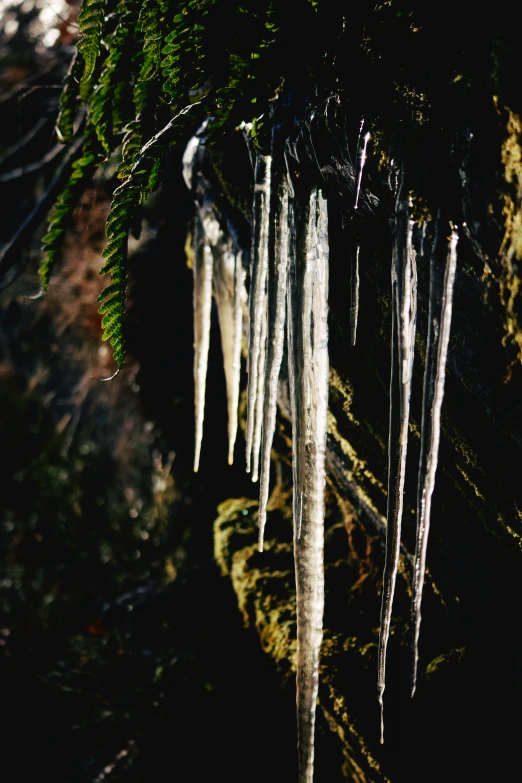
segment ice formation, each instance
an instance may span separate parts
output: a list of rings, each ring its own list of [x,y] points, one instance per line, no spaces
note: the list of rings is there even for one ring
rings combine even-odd
[[[217,306],[227,394],[228,432],[228,463],[233,464],[234,447],[237,433],[242,329],[242,310],[241,293],[244,286],[244,275],[242,265],[241,251],[235,252],[232,242],[228,240],[220,243],[214,258],[214,294]]]
[[[412,242],[413,222],[410,216],[410,202],[402,194],[402,187],[397,199],[395,222],[396,230],[392,261],[392,342],[388,460],[388,490],[386,544],[386,555],[384,571],[378,656],[378,698],[381,709],[381,744],[384,740],[383,697],[385,686],[386,652],[390,631],[392,607],[400,552],[401,529],[408,432],[412,367],[413,363],[416,316],[416,262]]]
[[[365,135],[361,146],[360,142],[364,121],[361,121],[359,140],[357,154],[357,164],[356,187],[356,194],[355,198],[354,209],[358,209],[358,205],[360,194],[363,170],[366,160],[367,146],[370,138],[370,134],[368,131]]]
[[[206,240],[201,217],[197,213],[194,222],[194,257],[193,268],[194,290],[194,375],[195,397],[195,442],[194,471],[198,472],[203,434],[206,382],[210,334],[212,293],[213,259],[212,252]]]
[[[315,713],[319,682],[319,662],[324,604],[324,498],[329,366],[328,353],[328,214],[325,193],[294,178],[290,158],[300,165],[297,148],[305,144],[301,130],[296,139],[273,147],[274,155],[254,155],[254,192],[248,304],[248,375],[246,441],[246,466],[254,481],[260,479],[259,548],[262,552],[270,485],[270,459],[276,423],[279,378],[286,344],[290,409],[292,421],[294,546],[297,604],[297,700],[299,783],[313,782]],[[194,297],[196,448],[194,469],[198,468],[203,426],[205,386],[208,355],[212,288],[217,305],[227,389],[228,410],[229,464],[233,459],[237,428],[243,323],[247,300],[245,284],[246,252],[239,245],[234,232],[209,195],[209,183],[202,171],[202,129],[188,145],[184,158],[184,176],[197,204],[194,225]],[[388,486],[386,548],[378,655],[378,698],[381,709],[381,743],[384,735],[383,700],[392,609],[401,542],[401,528],[416,323],[417,272],[413,236],[412,201],[393,162],[389,167],[396,194],[395,233],[392,255],[392,337],[388,457]],[[412,606],[413,691],[415,686],[422,589],[426,564],[426,550],[440,434],[440,419],[456,263],[457,231],[453,228],[447,241],[443,222],[439,217],[430,264],[430,302],[418,487],[417,539]],[[355,346],[359,311],[359,264],[361,247],[358,239],[353,247],[350,302],[350,343]],[[361,122],[355,168],[349,175],[356,194],[353,209],[358,209],[369,134],[363,135]],[[420,258],[425,257],[426,222],[420,231]],[[310,157],[319,165],[313,144]],[[282,149],[286,150],[286,171]]]
[[[259,382],[259,375],[264,376],[264,370],[259,361],[265,353],[262,344],[263,327],[266,316],[266,284],[268,257],[268,220],[270,197],[270,174],[271,160],[270,156],[258,155],[256,160],[254,190],[253,223],[250,271],[249,312],[250,313],[248,359],[247,417],[246,436],[246,462],[247,472],[251,471],[253,461],[258,464],[259,455],[255,456],[254,448],[256,441],[254,437],[256,426],[256,414],[260,408],[256,404]]]
[[[324,567],[323,563],[325,462],[327,421],[329,360],[328,355],[328,246],[326,202],[321,192],[313,190],[303,220],[304,236],[297,238],[295,257],[295,275],[291,278],[295,288],[293,300],[296,306],[292,314],[292,357],[288,359],[292,366],[292,409],[295,413],[293,439],[295,444],[296,482],[294,490],[297,494],[299,526],[294,523],[294,543],[297,601],[297,698],[299,783],[311,783],[313,779],[315,713],[319,681],[319,652],[322,639],[322,625],[324,605]]]
[[[455,228],[439,217],[430,262],[430,280],[428,333],[424,379],[420,458],[419,463],[417,509],[417,534],[412,596],[412,696],[416,687],[422,592],[426,566],[426,555],[430,523],[431,501],[435,483],[440,435],[440,415],[444,393],[446,362],[452,312],[453,290],[456,270],[458,234]]]
[[[266,508],[269,494],[270,458],[276,422],[278,382],[283,355],[286,313],[287,279],[289,256],[289,218],[288,205],[289,197],[286,177],[280,177],[272,176],[273,183],[268,246],[268,328],[266,354],[266,369],[264,375],[264,396],[265,402],[263,418],[260,482],[259,523],[259,550],[263,550],[263,539],[266,520]]]
[[[202,444],[205,402],[205,396],[211,321],[212,292],[216,301],[220,330],[227,394],[228,430],[228,462],[232,465],[237,432],[243,326],[243,308],[246,301],[245,276],[243,261],[243,251],[239,245],[234,231],[215,204],[210,183],[205,175],[203,163],[205,159],[204,135],[208,122],[206,121],[195,136],[189,141],[183,157],[183,176],[196,201],[193,233],[194,325],[195,446],[194,471],[198,471]]]
[[[357,244],[355,256],[352,260],[351,287],[350,304],[350,341],[352,346],[355,346],[356,342],[359,306],[359,288],[360,280],[359,267],[360,245]]]

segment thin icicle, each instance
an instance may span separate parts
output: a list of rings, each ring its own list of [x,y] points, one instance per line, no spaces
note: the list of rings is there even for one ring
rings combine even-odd
[[[430,263],[429,321],[424,381],[420,460],[419,465],[417,507],[417,531],[411,614],[412,634],[412,697],[415,693],[418,661],[418,644],[421,620],[421,603],[426,564],[426,554],[430,523],[431,503],[437,466],[440,435],[440,417],[444,391],[446,360],[451,323],[453,292],[456,268],[458,235],[454,227],[448,239],[443,221],[439,218]]]
[[[246,470],[250,473],[252,463],[258,381],[260,367],[261,337],[265,300],[267,265],[268,215],[268,209],[270,197],[270,156],[260,156],[256,159],[255,175],[252,244],[249,305],[250,315],[250,323],[248,357],[247,419],[246,432]]]
[[[288,225],[289,239],[288,258],[287,303],[287,357],[290,403],[292,423],[292,463],[293,485],[293,511],[294,535],[300,536],[301,527],[302,493],[300,489],[299,471],[300,461],[298,457],[297,444],[301,442],[301,423],[298,415],[296,391],[297,381],[297,344],[298,322],[297,295],[295,219],[294,200],[289,198],[288,207]]]
[[[311,195],[302,226],[305,235],[297,238],[296,271],[296,290],[297,316],[293,324],[296,329],[293,335],[295,412],[299,427],[294,429],[293,437],[299,440],[296,448],[298,487],[302,500],[300,537],[298,525],[294,524],[294,540],[297,596],[297,707],[299,783],[312,783],[313,777],[315,716],[319,679],[319,652],[322,639],[322,624],[324,605],[324,567],[323,560],[325,464],[328,395],[328,337],[327,314],[328,262],[327,217],[326,203],[321,193],[314,191]]]
[[[194,374],[195,396],[195,443],[194,472],[198,472],[199,466],[203,429],[206,381],[211,319],[213,257],[204,232],[199,212],[196,211],[194,226],[194,262],[193,271],[194,287],[193,291],[194,313]]]
[[[229,443],[228,464],[232,466],[234,457],[234,449],[237,435],[238,421],[238,410],[240,390],[241,360],[241,354],[243,331],[243,304],[246,300],[245,275],[242,258],[243,254],[240,250],[235,256],[234,306],[233,329],[233,353],[229,405],[228,433]]]
[[[214,252],[214,291],[217,307],[220,329],[224,368],[227,392],[228,430],[228,462],[232,465],[234,447],[237,431],[239,388],[241,337],[241,318],[241,291],[242,283],[241,279],[237,280],[238,274],[238,260],[241,267],[241,258],[240,253],[235,253],[231,242],[225,243],[221,241]]]
[[[262,313],[260,343],[257,379],[257,388],[255,404],[255,411],[254,430],[252,448],[252,481],[257,483],[259,476],[259,469],[261,445],[263,421],[264,401],[265,379],[266,348],[268,319],[267,308],[267,295],[265,291],[264,301],[262,307]]]
[[[355,258],[352,264],[351,287],[350,318],[350,331],[351,345],[355,347],[356,339],[359,305],[359,284],[360,280],[359,275],[359,263],[360,245],[357,245],[355,256]]]
[[[370,138],[370,134],[368,131],[364,137],[363,144],[359,152],[357,163],[356,192],[354,209],[358,209],[358,204],[360,193],[363,170],[366,160],[367,145]],[[361,123],[361,127],[360,134],[362,131],[362,127],[363,123]]]
[[[412,242],[413,221],[409,218],[410,204],[399,195],[396,210],[396,236],[392,264],[392,350],[390,392],[390,409],[388,459],[388,491],[386,545],[386,555],[384,571],[378,658],[378,698],[381,709],[381,744],[384,740],[383,697],[385,686],[386,652],[390,631],[391,615],[399,557],[409,416],[411,381],[414,350],[416,308],[416,265]]]
[[[278,382],[283,353],[286,310],[287,275],[289,256],[288,189],[284,179],[277,188],[273,186],[269,235],[268,314],[268,330],[264,396],[265,398],[261,458],[259,516],[259,551],[263,551],[263,541],[266,518],[266,508],[269,494],[270,458],[276,423]]]

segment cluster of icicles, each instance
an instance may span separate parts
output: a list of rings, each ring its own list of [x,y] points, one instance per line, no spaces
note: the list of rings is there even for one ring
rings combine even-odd
[[[276,422],[278,383],[286,343],[293,442],[293,495],[294,545],[297,603],[297,707],[299,782],[313,783],[314,732],[324,600],[324,500],[329,366],[328,351],[328,210],[324,192],[312,188],[305,203],[295,200],[290,178],[270,156],[258,155],[254,163],[255,173],[249,295],[246,290],[246,258],[230,226],[221,226],[212,201],[195,181],[202,141],[194,136],[184,155],[184,177],[195,198],[196,208],[193,239],[194,318],[195,352],[194,362],[196,437],[194,470],[198,471],[201,448],[212,298],[214,293],[219,318],[228,403],[229,463],[232,463],[237,430],[241,353],[244,323],[248,334],[248,373],[246,441],[246,464],[253,481],[260,481],[259,548],[262,552],[269,491],[270,457]],[[383,739],[383,700],[386,654],[399,556],[416,317],[416,252],[413,245],[414,222],[411,218],[411,202],[398,185],[391,273],[393,315],[392,319],[387,526],[378,663],[378,699],[381,706],[381,743]],[[447,348],[449,336],[458,239],[456,227],[438,215],[430,260],[429,322],[425,371],[417,510],[417,536],[412,599],[412,696],[415,689],[421,608],[431,503],[437,464]],[[357,247],[352,273],[351,342],[355,344],[358,309],[359,251]],[[368,138],[366,134],[355,174],[355,204],[357,209]],[[423,224],[420,255],[426,242]]]

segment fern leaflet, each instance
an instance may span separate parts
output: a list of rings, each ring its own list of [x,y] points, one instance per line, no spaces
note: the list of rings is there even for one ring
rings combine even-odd
[[[99,160],[92,137],[93,131],[88,128],[78,156],[72,165],[69,180],[58,197],[48,224],[48,230],[42,241],[44,254],[39,267],[39,273],[43,293],[47,290],[54,267],[62,251],[66,232],[72,221],[73,211],[85,189],[89,184]]]
[[[90,112],[90,122],[94,126],[100,143],[108,156],[112,149],[114,132],[121,128],[124,121],[123,116],[124,112],[123,105],[128,86],[128,81],[131,71],[131,57],[134,41],[134,37],[140,4],[139,0],[126,0],[119,3],[115,10],[115,16],[119,20],[116,28],[112,34],[107,37],[107,42],[109,54],[105,62],[98,84],[94,90],[91,101]]]
[[[102,339],[110,341],[118,368],[123,366],[125,355],[123,332],[123,318],[125,306],[127,275],[126,263],[127,257],[128,233],[135,219],[137,210],[149,189],[151,178],[155,180],[155,170],[164,150],[174,141],[181,130],[196,119],[197,107],[201,107],[201,102],[184,108],[158,133],[144,146],[128,177],[115,191],[106,225],[107,245],[102,253],[105,263],[100,271],[101,276],[110,272],[112,282],[102,292],[98,298],[100,304],[99,313],[103,315],[102,323],[103,333]]]
[[[81,78],[83,67],[83,63],[77,52],[75,52],[64,81],[64,86],[60,98],[60,108],[56,126],[56,131],[60,142],[67,142],[72,139],[74,131],[74,121],[77,113],[79,92],[79,83]]]
[[[78,51],[82,54],[85,65],[81,83],[84,85],[88,84],[94,72],[96,62],[100,52],[100,44],[105,14],[106,0],[84,0],[81,11],[78,17],[78,23],[80,32],[83,36],[77,45]]]

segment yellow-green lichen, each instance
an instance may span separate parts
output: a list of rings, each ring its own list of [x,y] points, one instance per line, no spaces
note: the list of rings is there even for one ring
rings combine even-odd
[[[505,322],[506,336],[514,341],[519,349],[519,359],[522,360],[522,325],[519,314],[520,302],[521,278],[519,272],[519,263],[522,259],[522,119],[508,107],[501,106],[496,96],[494,100],[498,112],[506,121],[506,134],[501,151],[501,157],[506,185],[502,193],[504,225],[504,235],[499,252],[503,268],[500,284],[501,295],[505,310]]]
[[[291,543],[279,543],[270,539],[265,540],[264,552],[259,554],[257,546],[257,502],[241,498],[226,501],[218,507],[219,515],[214,524],[214,554],[222,574],[230,577],[245,624],[254,627],[258,632],[263,649],[285,670],[295,671],[296,642],[295,625],[295,595],[292,550]],[[278,559],[288,564],[289,568],[273,568]]]
[[[247,498],[229,499],[220,505],[214,527],[215,557],[223,574],[231,580],[245,624],[256,629],[264,649],[276,663],[284,679],[295,672],[296,652],[296,615],[292,547],[291,542],[278,542],[268,539],[263,553],[257,552],[257,503]],[[389,779],[384,777],[376,760],[350,712],[346,698],[341,693],[339,677],[345,666],[351,671],[372,668],[375,662],[377,631],[370,629],[363,638],[345,637],[326,628],[321,649],[321,684],[319,704],[331,729],[339,738],[344,759],[343,772],[348,779],[362,783],[384,783]],[[280,503],[288,503],[288,493],[280,492],[270,503],[281,524],[286,524]],[[335,521],[327,530],[338,530],[339,522]],[[335,564],[329,563],[327,568],[335,568]]]

